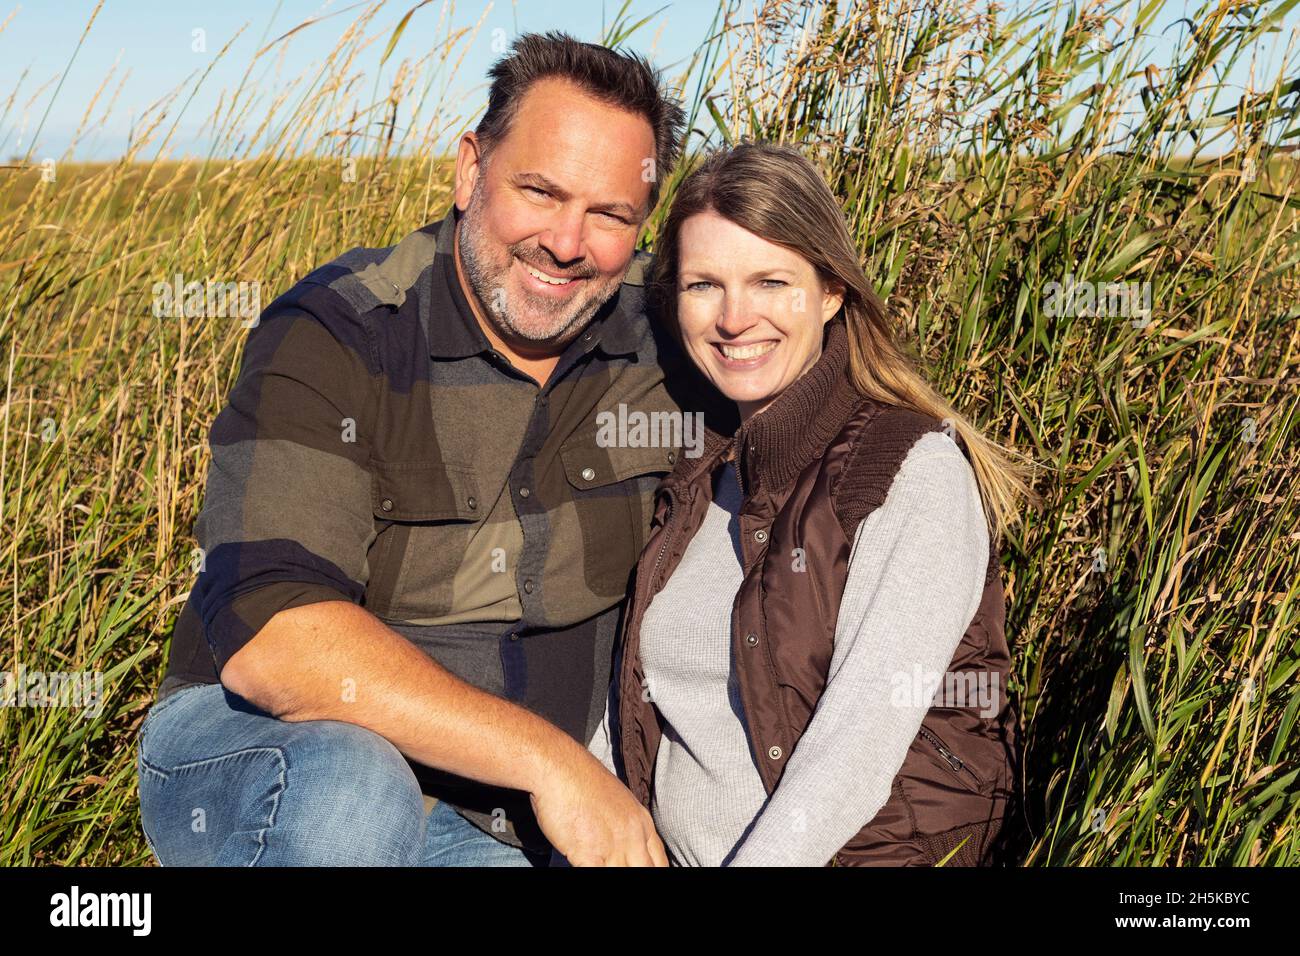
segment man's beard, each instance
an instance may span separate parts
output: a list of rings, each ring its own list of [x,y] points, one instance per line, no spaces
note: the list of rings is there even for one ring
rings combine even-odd
[[[560,267],[549,252],[538,246],[521,243],[508,246],[503,263],[494,262],[490,241],[482,229],[481,216],[484,200],[482,170],[472,190],[470,201],[460,221],[459,249],[463,268],[472,290],[482,309],[499,330],[516,339],[532,343],[562,345],[573,339],[607,301],[615,295],[622,280],[621,276],[600,280],[594,266],[587,261],[576,273]],[[543,271],[581,277],[586,288],[566,302],[539,296],[508,282],[515,256]]]

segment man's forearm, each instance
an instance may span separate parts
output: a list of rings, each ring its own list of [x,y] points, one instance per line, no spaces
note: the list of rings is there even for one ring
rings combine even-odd
[[[350,722],[379,733],[414,761],[486,783],[534,792],[541,780],[561,766],[595,758],[564,732],[532,712],[460,680],[361,607],[345,602],[322,602],[281,612],[229,660],[220,677],[225,686],[278,718],[289,721],[328,719]]]

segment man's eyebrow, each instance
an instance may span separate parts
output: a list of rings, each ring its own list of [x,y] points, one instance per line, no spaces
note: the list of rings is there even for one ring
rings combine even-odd
[[[561,201],[567,201],[572,195],[557,183],[540,173],[532,172],[523,172],[515,175],[514,180],[517,185],[526,185],[539,187],[551,193]],[[623,201],[594,204],[591,208],[596,211],[617,213],[634,220],[639,218],[639,212],[630,204]]]

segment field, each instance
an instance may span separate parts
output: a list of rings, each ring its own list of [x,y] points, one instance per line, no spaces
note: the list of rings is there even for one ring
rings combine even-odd
[[[724,6],[682,89],[692,120],[691,152],[747,137],[803,144],[841,197],[866,270],[936,385],[990,435],[1032,461],[1040,505],[1027,508],[1002,545],[1017,702],[1028,752],[1018,858],[1025,865],[1300,865],[1300,640],[1300,221],[1300,81],[1292,32],[1283,73],[1246,92],[1219,87],[1216,72],[1276,39],[1298,3],[1209,4],[1195,13],[1172,62],[1150,68],[1133,33],[1153,23],[1163,3],[1084,2],[1071,16],[1040,8],[1015,18],[984,3],[892,0],[872,3],[766,2],[756,18]],[[239,316],[155,316],[155,285],[175,280],[257,284],[263,306],[312,268],[354,246],[387,246],[447,210],[451,169],[430,144],[477,119],[444,112],[422,84],[443,83],[475,31],[444,31],[382,91],[367,80],[402,11],[362,10],[324,66],[267,97],[253,78],[277,52],[273,42],[210,123],[229,132],[208,157],[157,157],[192,89],[165,96],[121,161],[93,165],[16,156],[0,172],[0,669],[103,674],[102,709],[0,706],[0,864],[138,865],[152,863],[138,823],[134,738],[165,665],[168,634],[193,579],[193,522],[203,498],[207,430],[237,372],[245,321]],[[1063,305],[1052,290],[1073,281],[1099,291],[1114,283],[1137,297],[1097,300]],[[605,38],[615,43],[652,29],[621,17]],[[34,91],[1,91],[6,123]],[[393,105],[419,99],[414,122],[395,124]],[[262,133],[254,143],[235,134],[246,115]],[[662,205],[644,239],[652,250]]]

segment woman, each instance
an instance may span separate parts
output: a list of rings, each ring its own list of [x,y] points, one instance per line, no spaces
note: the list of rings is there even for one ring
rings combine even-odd
[[[1010,659],[1003,631],[1005,607],[995,544],[1018,494],[1028,492],[1019,469],[925,383],[893,339],[882,305],[864,276],[837,201],[814,167],[791,147],[749,143],[712,156],[680,185],[658,244],[654,284],[662,309],[703,378],[735,404],[741,425],[733,436],[707,428],[703,455],[683,458],[659,487],[654,521],[626,611],[606,720],[589,746],[650,810],[671,860],[680,865],[887,865],[990,864],[1014,788],[1016,729],[1006,690]]]

